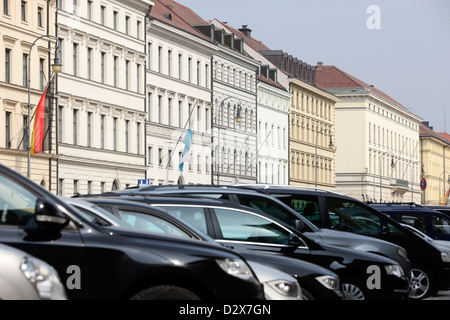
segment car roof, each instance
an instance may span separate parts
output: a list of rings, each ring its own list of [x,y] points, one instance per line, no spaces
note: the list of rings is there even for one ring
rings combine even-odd
[[[370,206],[380,211],[406,211],[404,210],[413,211],[417,211],[431,213],[438,213],[438,211],[434,210],[433,209],[426,206],[421,205],[413,203],[369,203]]]

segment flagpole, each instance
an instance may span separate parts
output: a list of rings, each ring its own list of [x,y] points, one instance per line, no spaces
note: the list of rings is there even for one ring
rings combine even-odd
[[[31,104],[30,100],[31,96],[31,76],[30,72],[31,66],[31,52],[33,47],[38,40],[45,37],[56,39],[55,54],[54,62],[52,66],[53,73],[57,73],[61,71],[61,66],[59,59],[58,52],[60,45],[59,39],[52,35],[45,34],[39,37],[34,40],[30,47],[28,57],[28,77],[27,81],[28,87],[28,103],[27,108],[28,106],[27,127],[27,178],[30,179],[30,174],[31,152],[31,137],[30,122]]]
[[[197,105],[198,99],[196,99],[195,102],[194,106],[192,108],[189,112],[189,115],[187,120],[183,128],[183,132],[181,133],[177,142],[173,150],[172,154],[169,155],[168,161],[166,165],[166,174],[165,185],[169,184],[168,183],[169,168],[172,157],[175,151],[177,146],[181,140],[182,136],[183,136],[184,130],[189,123],[190,121],[193,110],[195,110],[195,106]]]

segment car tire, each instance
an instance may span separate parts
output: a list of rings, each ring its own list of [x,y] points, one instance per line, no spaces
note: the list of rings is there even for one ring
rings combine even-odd
[[[168,285],[161,285],[159,286],[151,287],[141,291],[130,298],[130,300],[201,300],[198,296],[192,292],[184,288],[176,286]]]
[[[366,286],[359,280],[355,278],[351,277],[343,276],[341,279],[341,291],[344,296],[344,300],[371,300],[371,295]]]
[[[430,269],[425,266],[421,264],[413,264],[411,270],[411,278],[409,286],[410,292],[407,298],[414,300],[420,300],[428,297],[435,292],[434,286],[434,280]]]

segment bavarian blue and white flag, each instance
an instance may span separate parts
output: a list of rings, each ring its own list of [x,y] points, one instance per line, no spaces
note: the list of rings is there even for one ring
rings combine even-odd
[[[186,134],[183,140],[183,142],[185,145],[184,152],[183,150],[182,156],[179,167],[179,168],[182,173],[183,169],[184,163],[189,163],[190,157],[191,151],[190,153],[192,138],[193,134],[191,129],[188,129]]]

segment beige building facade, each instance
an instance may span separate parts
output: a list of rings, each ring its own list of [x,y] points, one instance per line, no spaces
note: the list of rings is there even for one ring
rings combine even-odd
[[[52,84],[47,93],[47,100],[45,114],[45,132],[43,152],[31,155],[28,163],[28,154],[29,134],[33,129],[34,119],[33,114],[46,86],[53,75],[50,66],[54,59],[56,41],[55,36],[55,1],[35,0],[24,1],[6,0],[1,2],[0,7],[0,63],[0,127],[2,131],[0,135],[0,162],[22,174],[37,183],[52,191],[56,191],[57,171],[57,164],[54,108],[55,100],[54,93],[56,80],[52,80]],[[30,129],[28,132],[28,87],[30,106]]]

